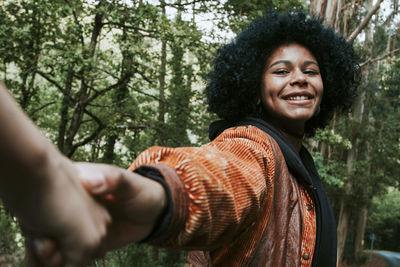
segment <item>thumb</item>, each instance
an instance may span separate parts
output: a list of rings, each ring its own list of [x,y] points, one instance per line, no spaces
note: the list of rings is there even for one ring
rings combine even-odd
[[[80,162],[74,164],[78,172],[79,179],[82,185],[90,194],[94,195],[107,194],[110,189],[108,185],[107,186],[106,176],[102,170],[94,165],[89,163]]]

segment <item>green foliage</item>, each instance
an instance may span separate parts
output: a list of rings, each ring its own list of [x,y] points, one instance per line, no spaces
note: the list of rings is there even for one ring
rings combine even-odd
[[[374,198],[372,207],[371,207],[367,225],[366,234],[367,239],[370,234],[374,233],[377,237],[374,244],[374,249],[394,251],[400,251],[400,244],[398,241],[400,238],[400,192],[391,187],[388,192],[384,195],[378,198]]]
[[[18,222],[4,208],[0,201],[0,266],[21,266],[24,254],[23,246],[24,242],[21,232],[18,226]]]
[[[313,157],[320,176],[322,180],[329,190],[333,191],[334,190],[342,189],[344,185],[344,181],[343,177],[345,177],[345,167],[343,163],[336,161],[332,161],[327,164],[324,164],[324,160],[320,153],[315,153],[317,154],[313,154]]]
[[[316,141],[323,142],[327,144],[332,145],[343,148],[347,150],[351,148],[353,146],[352,145],[349,139],[336,132],[332,129],[318,129],[314,138]]]
[[[299,0],[283,0],[285,1],[271,0],[266,1],[264,0],[252,0],[248,1],[236,0],[227,0],[224,4],[224,12],[227,12],[229,19],[228,26],[235,32],[240,32],[243,28],[247,26],[250,21],[257,17],[262,15],[265,10],[272,9],[283,11],[299,9],[305,9],[305,1]]]

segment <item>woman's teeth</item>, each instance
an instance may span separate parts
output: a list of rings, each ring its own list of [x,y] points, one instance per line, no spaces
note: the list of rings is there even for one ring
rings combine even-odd
[[[286,99],[288,100],[306,100],[311,99],[307,96],[291,96]]]

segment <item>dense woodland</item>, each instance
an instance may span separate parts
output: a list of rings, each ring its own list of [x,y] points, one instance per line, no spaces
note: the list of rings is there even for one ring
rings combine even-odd
[[[339,259],[355,265],[363,260],[362,251],[370,247],[370,234],[377,234],[374,248],[400,252],[400,31],[399,0],[287,0],[283,1],[271,0],[136,0],[128,1],[106,0],[19,0],[15,1],[3,0],[0,4],[0,77],[23,109],[62,153],[74,160],[112,163],[126,168],[140,152],[152,145],[175,146],[198,145],[208,141],[208,124],[217,117],[207,112],[203,92],[216,49],[231,38],[266,8],[285,10],[289,8],[300,9],[323,18],[324,22],[353,43],[360,55],[363,80],[358,92],[358,96],[350,114],[336,114],[331,124],[306,143],[312,152],[334,208],[338,225]],[[93,266],[184,266],[185,253],[139,245],[132,245],[108,254],[103,258],[93,262]],[[23,266],[23,238],[15,219],[0,203],[0,266]]]

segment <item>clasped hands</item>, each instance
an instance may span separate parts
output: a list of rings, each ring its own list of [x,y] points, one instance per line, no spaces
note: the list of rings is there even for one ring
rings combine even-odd
[[[101,256],[107,251],[121,247],[129,243],[141,241],[151,233],[160,215],[167,206],[167,198],[164,189],[160,183],[124,169],[105,164],[85,163],[75,163],[69,162],[73,167],[73,173],[76,177],[66,181],[55,181],[62,182],[62,189],[50,190],[42,201],[43,205],[49,205],[49,207],[40,207],[41,210],[47,211],[41,222],[46,229],[40,230],[38,226],[31,227],[36,231],[30,231],[29,227],[24,226],[26,234],[26,246],[28,266],[47,266],[51,267],[64,266],[85,266],[91,259]]]

